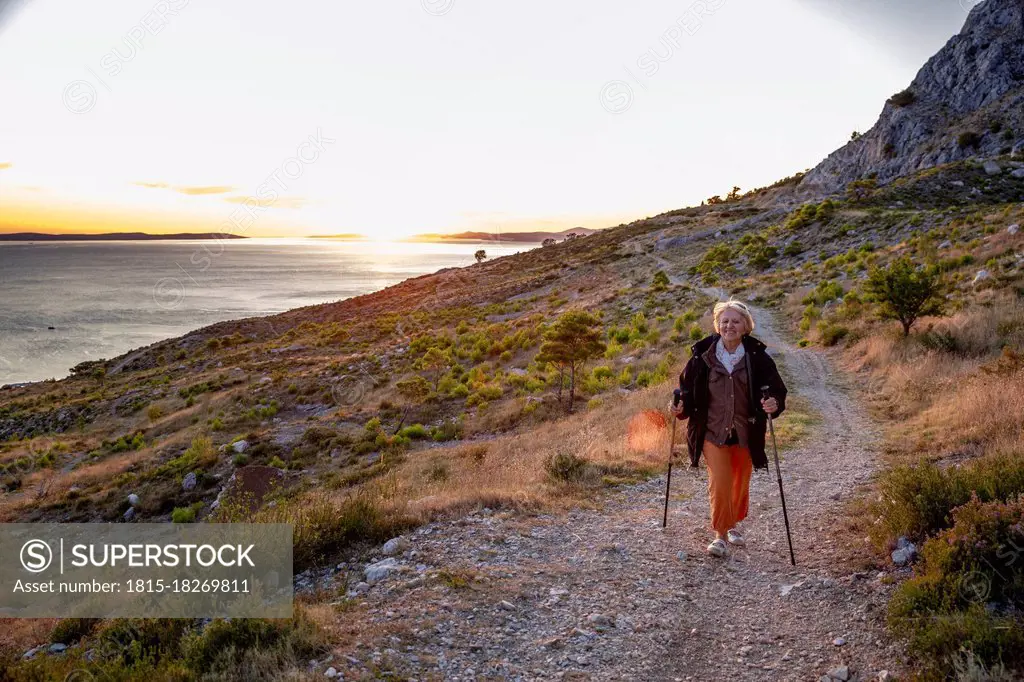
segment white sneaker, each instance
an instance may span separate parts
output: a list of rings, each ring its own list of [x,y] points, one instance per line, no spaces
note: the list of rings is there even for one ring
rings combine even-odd
[[[745,546],[745,540],[742,535],[733,529],[730,529],[727,533],[727,539],[729,543],[738,546]]]
[[[722,539],[718,538],[708,545],[707,552],[711,555],[717,557],[724,557],[727,552],[727,548],[726,544]]]

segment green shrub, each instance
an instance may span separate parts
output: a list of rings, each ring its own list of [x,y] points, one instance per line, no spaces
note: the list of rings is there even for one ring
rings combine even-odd
[[[276,455],[268,462],[268,466],[273,467],[280,469],[284,469],[287,468],[287,464],[278,456]]]
[[[1008,502],[982,502],[974,496],[965,504],[953,510],[953,526],[923,544],[921,561],[916,568],[915,576],[900,586],[889,605],[889,623],[894,630],[909,637],[910,650],[939,673],[950,674],[953,662],[961,651],[970,652],[983,666],[1001,664],[1018,671],[1024,670],[1024,626],[1012,615],[1024,606],[1024,569],[1017,558],[1024,539],[1024,497]]]
[[[808,332],[811,328],[812,324],[820,317],[820,312],[813,304],[809,304],[804,309],[801,320],[799,324],[799,329],[803,332]]]
[[[72,644],[90,635],[95,629],[102,619],[94,618],[68,618],[60,621],[56,624],[51,632],[50,638],[50,642],[57,643]]]
[[[838,282],[831,280],[826,280],[819,283],[814,290],[805,295],[801,302],[804,306],[815,304],[821,306],[830,301],[843,298],[844,293],[842,285]]]
[[[734,255],[732,247],[726,243],[721,243],[713,246],[704,254],[695,268],[695,272],[705,276],[705,281],[717,271],[724,271],[729,265]]]
[[[425,428],[422,424],[414,424],[400,429],[398,436],[399,435],[405,438],[414,439],[423,439],[428,437],[428,434]]]
[[[456,440],[461,440],[463,433],[463,428],[461,419],[454,419],[452,420],[445,420],[439,427],[435,427],[431,432],[431,438],[436,442],[442,442]]]
[[[311,426],[302,434],[302,442],[315,446],[322,447],[328,444],[338,433],[330,428],[322,426]]]
[[[549,457],[543,465],[550,480],[561,483],[578,483],[586,477],[589,465],[588,461],[571,453],[560,452]]]
[[[788,244],[783,251],[783,255],[790,257],[796,256],[804,252],[805,249],[802,244],[798,241],[794,240]]]
[[[804,205],[793,213],[785,224],[784,229],[789,231],[798,230],[814,222],[818,219],[818,205],[811,203]]]
[[[173,508],[171,519],[173,523],[194,523],[196,516],[196,510],[191,507],[186,507],[182,508]]]
[[[957,143],[960,148],[975,148],[980,144],[982,137],[977,133],[970,130],[959,135]]]
[[[244,677],[252,677],[270,661],[282,667],[299,667],[329,650],[327,637],[305,614],[304,610],[296,609],[296,617],[274,621],[253,618],[217,619],[210,623],[201,634],[192,633],[182,642],[183,660],[189,669],[204,676],[213,676],[217,679],[233,678],[241,673],[248,672]]]
[[[833,346],[849,334],[849,329],[845,326],[823,321],[819,321],[817,328],[823,345],[828,346]]]
[[[704,338],[705,334],[702,328],[699,324],[695,323],[690,327],[689,338],[694,341],[698,341]]]
[[[293,525],[293,558],[296,573],[310,567],[331,563],[336,553],[357,542],[386,540],[410,526],[410,519],[384,511],[367,492],[340,501],[327,494],[318,494],[281,500],[276,506],[261,508],[254,516],[253,523],[288,523]]]
[[[881,530],[890,537],[905,536],[922,539],[951,526],[953,509],[968,502],[975,493],[982,502],[1009,500],[1024,491],[1024,459],[1019,452],[1010,451],[987,455],[961,467],[943,469],[924,461],[914,466],[902,465],[884,472],[879,480],[881,499],[875,506],[875,511],[881,518]]]
[[[206,435],[200,434],[193,438],[188,448],[179,456],[152,470],[151,476],[157,477],[181,474],[190,470],[208,468],[217,462],[218,456],[210,438]]]
[[[136,450],[146,447],[146,443],[142,433],[139,432],[130,437],[126,436],[122,436],[108,445],[111,452],[115,453]]]
[[[129,667],[141,664],[140,667],[157,664],[166,659],[172,659],[178,655],[180,645],[191,623],[190,619],[131,619],[120,618],[102,622],[98,629],[94,649],[114,657],[123,665]]]

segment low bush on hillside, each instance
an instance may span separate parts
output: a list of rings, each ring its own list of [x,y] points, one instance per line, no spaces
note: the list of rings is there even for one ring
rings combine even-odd
[[[305,669],[310,659],[318,658],[330,649],[327,634],[314,619],[306,606],[296,602],[293,618],[272,620],[252,618],[217,619],[205,625],[195,619],[113,619],[97,623],[91,619],[70,619],[60,622],[54,632],[54,641],[66,642],[80,639],[83,646],[72,648],[60,656],[39,656],[23,661],[6,661],[4,680],[15,682],[60,679],[78,679],[122,681],[145,679],[157,682],[182,682],[201,679],[222,680],[227,679],[276,680]]]
[[[982,137],[977,133],[970,130],[959,135],[957,143],[960,148],[975,148],[980,144]]]
[[[343,500],[324,493],[315,493],[310,495],[280,500],[277,505],[260,509],[252,519],[252,523],[293,523],[293,558],[295,571],[298,572],[330,560],[334,554],[355,543],[365,541],[385,541],[413,524],[412,520],[394,510],[387,509],[367,493],[358,494]]]
[[[570,453],[555,453],[545,461],[544,468],[550,480],[560,483],[581,483],[588,477],[591,471],[590,463],[585,459]]]
[[[911,649],[938,679],[947,679],[967,653],[983,666],[1020,671],[1024,666],[1024,626],[1017,615],[1024,606],[1024,562],[1020,562],[1024,544],[1024,496],[1008,501],[982,502],[976,495],[952,512],[952,526],[925,542],[915,576],[901,585],[888,606],[890,627],[908,638]]]
[[[881,520],[880,529],[884,535],[877,537],[880,541],[899,536],[924,538],[951,527],[954,509],[970,501],[974,494],[983,502],[1010,500],[1024,491],[1024,453],[1011,450],[991,454],[959,467],[941,468],[925,461],[914,465],[900,465],[883,473],[880,480],[881,500],[876,503],[875,510]]]

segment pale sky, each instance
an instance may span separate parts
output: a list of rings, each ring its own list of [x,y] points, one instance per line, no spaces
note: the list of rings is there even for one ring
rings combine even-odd
[[[585,0],[496,2],[476,0],[296,1],[286,4],[261,0],[29,0],[0,26],[0,231],[221,230],[252,236],[294,236],[356,232],[387,239],[421,232],[601,228],[696,203],[711,195],[760,186],[812,166],[875,121],[886,97],[907,86],[922,64],[962,25],[973,0],[929,0],[932,11],[913,12],[922,0],[856,5],[850,0],[703,0],[696,2]],[[246,212],[239,203],[260,194],[263,205]]]

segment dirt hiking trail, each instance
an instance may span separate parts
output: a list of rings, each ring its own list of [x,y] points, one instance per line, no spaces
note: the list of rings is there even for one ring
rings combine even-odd
[[[841,506],[873,474],[877,431],[819,350],[791,346],[775,331],[770,313],[755,307],[756,332],[783,368],[790,394],[802,395],[822,416],[801,448],[782,453],[783,479],[798,566],[790,566],[775,470],[754,472],[749,516],[741,525],[748,547],[732,548],[724,560],[704,553],[710,538],[706,471],[690,469],[683,444],[672,482],[673,491],[667,530],[661,528],[665,477],[607,492],[600,510],[536,516],[481,510],[457,521],[431,524],[412,532],[391,577],[362,590],[362,607],[382,632],[365,656],[404,678],[459,680],[481,679],[676,680],[874,680],[899,671],[902,651],[884,631],[884,608],[890,589],[875,573],[859,572],[847,558],[851,546],[864,540],[843,530]],[[676,439],[683,442],[684,422],[678,422]]]

